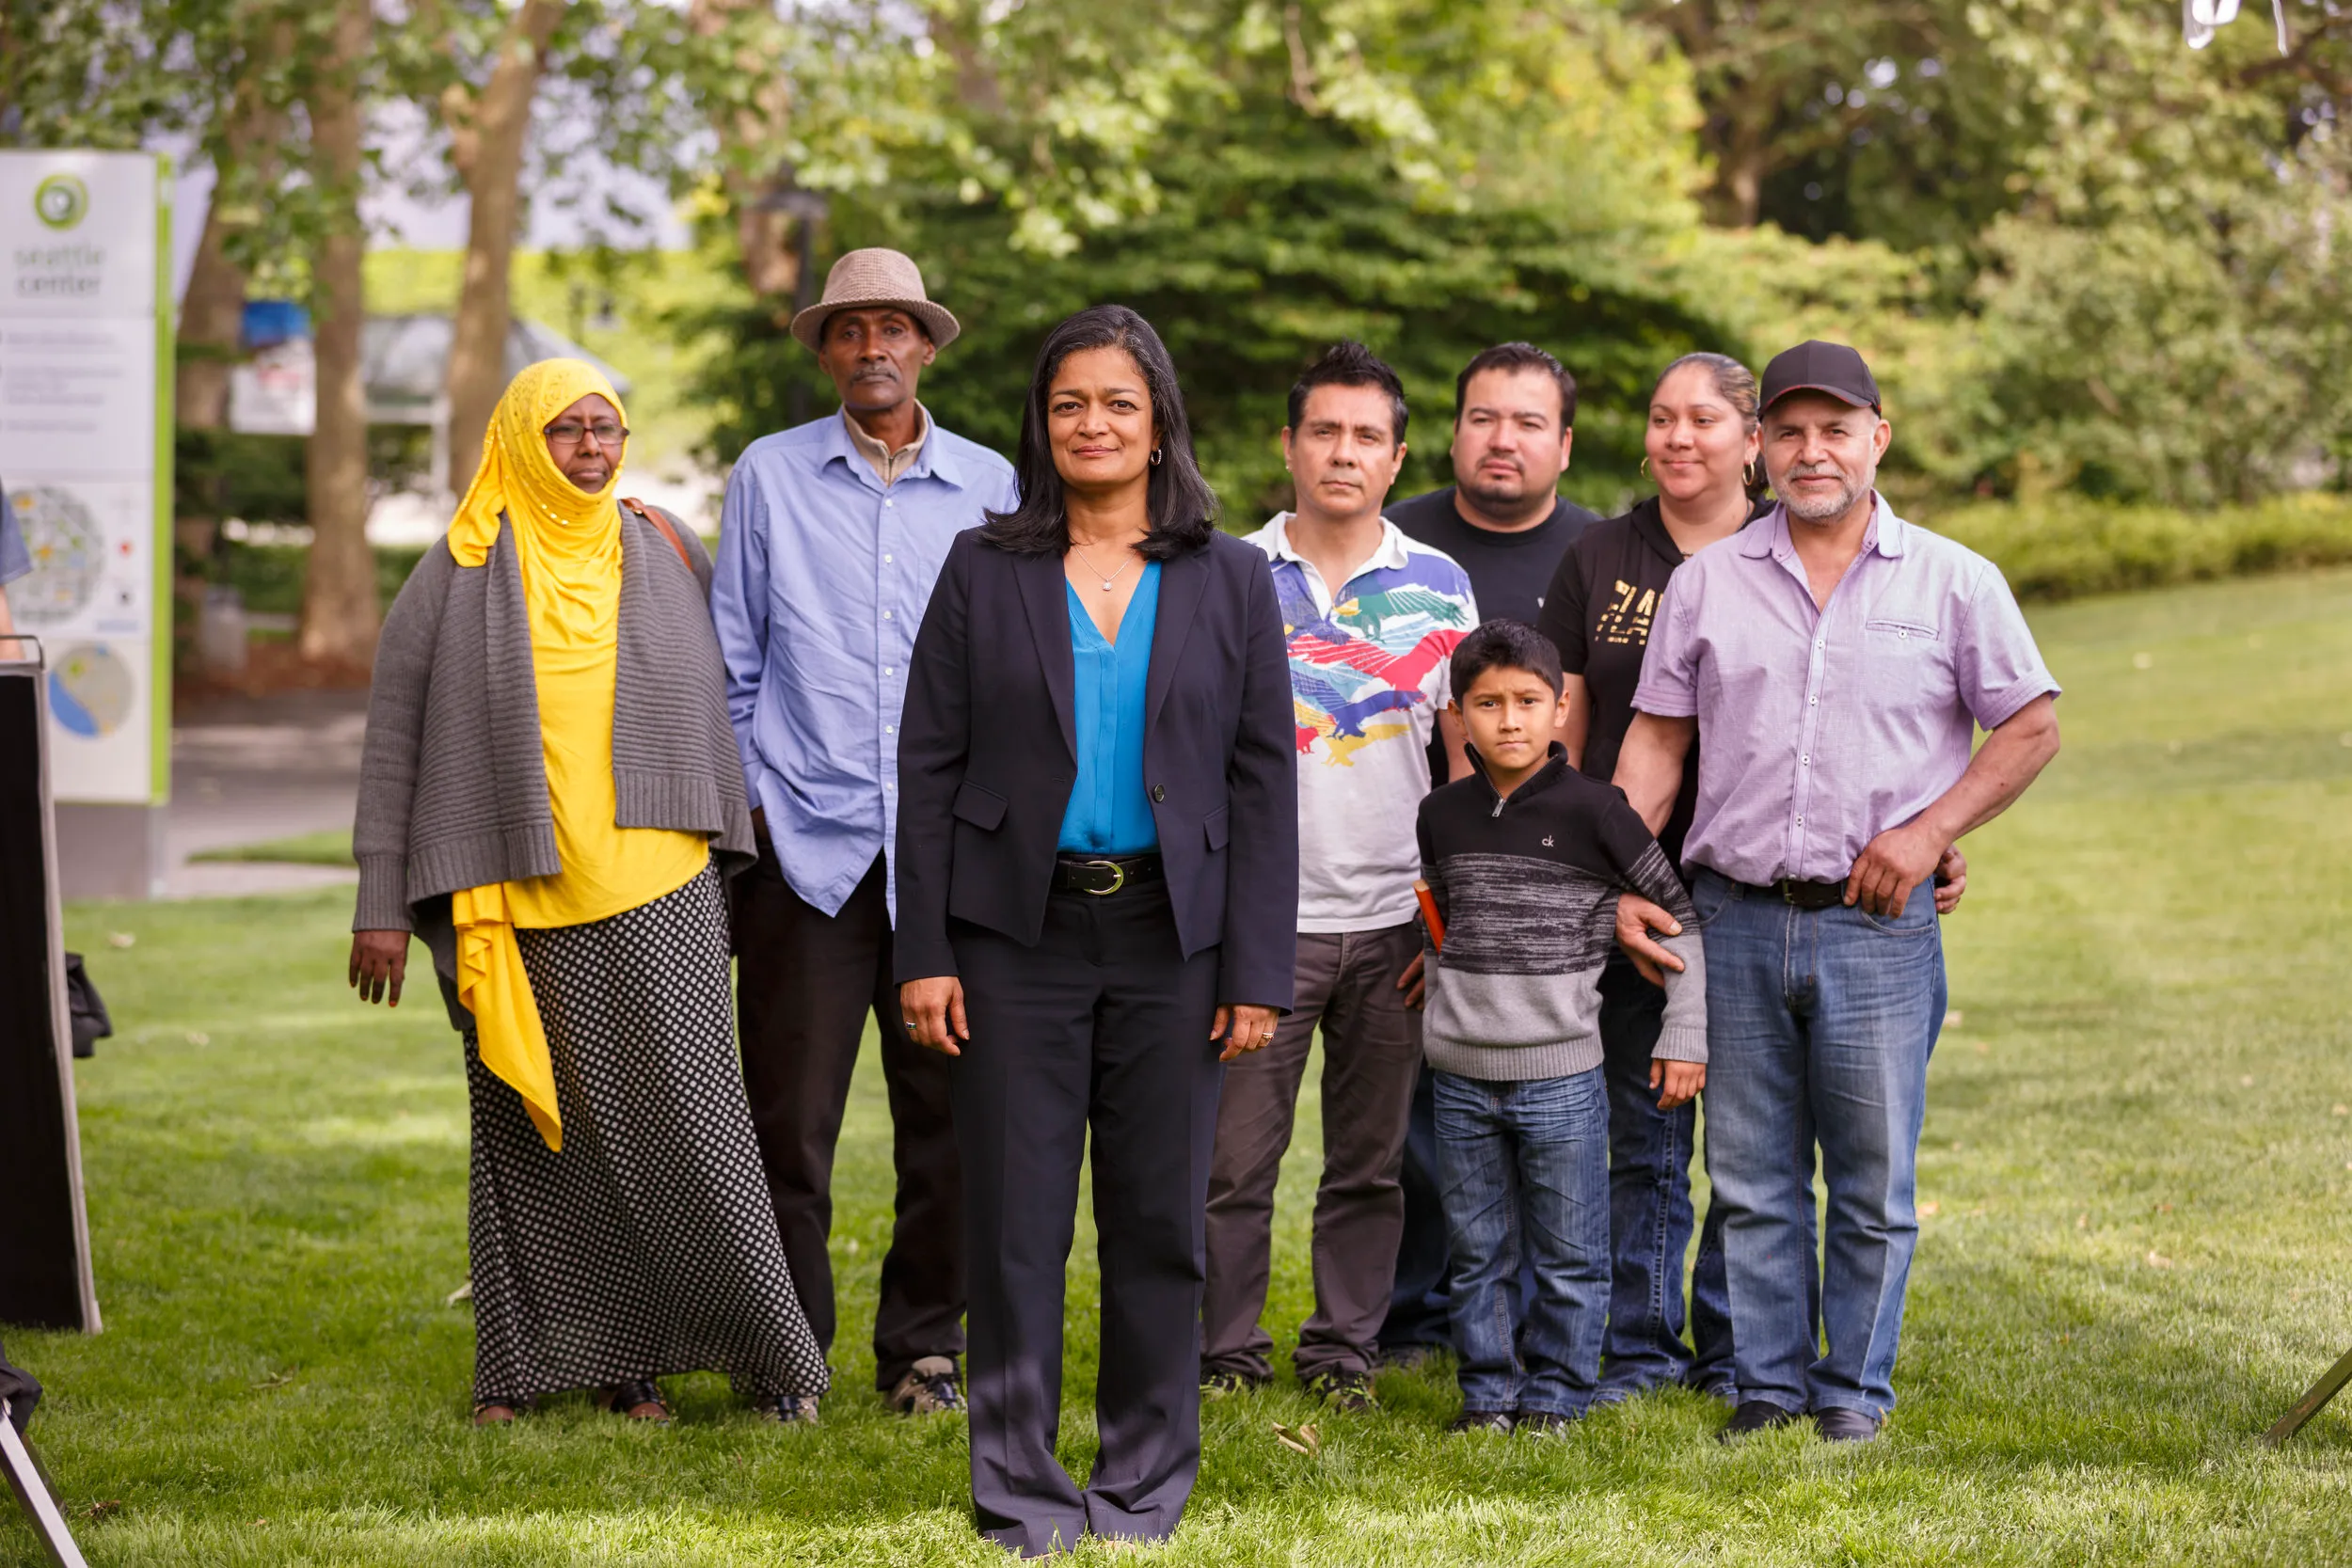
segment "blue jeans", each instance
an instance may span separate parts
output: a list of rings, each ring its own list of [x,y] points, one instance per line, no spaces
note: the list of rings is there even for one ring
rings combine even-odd
[[[1664,994],[1620,955],[1613,955],[1599,980],[1599,1018],[1609,1104],[1610,1198],[1612,1273],[1609,1323],[1603,1345],[1602,1397],[1610,1400],[1677,1382],[1710,1388],[1733,1383],[1732,1341],[1722,1243],[1723,1209],[1711,1204],[1692,1272],[1689,1316],[1695,1353],[1684,1344],[1684,1259],[1695,1221],[1689,1175],[1696,1131],[1696,1104],[1661,1111],[1649,1081],[1653,1051],[1662,1028]]]
[[[1404,1220],[1391,1304],[1377,1338],[1382,1354],[1452,1345],[1447,1296],[1449,1252],[1438,1173],[1432,1069],[1424,1062],[1420,1069],[1410,1110],[1400,1182],[1404,1196]]]
[[[1453,1261],[1448,1300],[1465,1409],[1572,1417],[1583,1414],[1595,1393],[1608,1295],[1607,1102],[1598,1068],[1571,1076],[1512,1082],[1486,1081],[1437,1071],[1433,1085],[1441,1186]],[[1524,1261],[1531,1263],[1535,1288],[1521,1310],[1516,1282]]]
[[[1853,1408],[1883,1418],[1896,1402],[1891,1386],[1910,1263],[1915,1243],[1915,1179],[1928,1062],[1941,1021],[1945,989],[1939,928],[1930,888],[1915,890],[1901,917],[1879,918],[1845,906],[1806,912],[1701,869],[1692,883],[1693,905],[1707,953],[1709,1056],[1707,1156],[1714,1203],[1724,1214],[1724,1249],[1739,1396],[1798,1410]],[[1828,1202],[1818,1276],[1810,1227],[1816,1140]],[[1806,1307],[1818,1281],[1822,1337],[1817,1339]]]

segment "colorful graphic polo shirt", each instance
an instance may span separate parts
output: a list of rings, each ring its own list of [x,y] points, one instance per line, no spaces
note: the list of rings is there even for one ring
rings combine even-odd
[[[1478,619],[1469,578],[1450,556],[1411,541],[1385,518],[1380,546],[1336,594],[1290,546],[1286,512],[1248,537],[1271,561],[1287,637],[1296,728],[1300,861],[1300,932],[1356,932],[1406,924],[1417,911],[1412,886],[1420,866],[1415,827],[1419,803],[1432,786],[1425,749],[1450,694],[1449,657]]]

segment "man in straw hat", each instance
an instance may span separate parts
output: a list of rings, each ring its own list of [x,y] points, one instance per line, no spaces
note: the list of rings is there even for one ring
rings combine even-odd
[[[832,1164],[868,1006],[876,1013],[895,1137],[897,1212],[874,1327],[877,1386],[906,1415],[961,1408],[957,1375],[964,1296],[961,1178],[948,1114],[948,1059],[916,1047],[900,1028],[893,965],[898,731],[908,660],[936,577],[955,534],[1016,503],[1013,469],[1000,455],[937,427],[915,396],[920,374],[961,330],[954,315],[928,299],[916,263],[898,251],[875,247],[846,253],[830,271],[822,299],[790,323],[839,391],[840,411],[753,442],[736,462],[726,491],[712,607],[727,668],[728,703],[754,805],[759,863],[736,883],[733,908],[744,1071],[775,1213],[805,1314],[829,1354],[836,1322],[828,1243]]]

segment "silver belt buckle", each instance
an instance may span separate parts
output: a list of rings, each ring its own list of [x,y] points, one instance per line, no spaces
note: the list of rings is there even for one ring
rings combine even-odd
[[[1081,890],[1091,895],[1102,896],[1116,893],[1121,889],[1126,879],[1123,865],[1117,862],[1105,859],[1089,861],[1083,863],[1089,867],[1104,867],[1110,871],[1112,879],[1107,887],[1097,889],[1089,887]]]

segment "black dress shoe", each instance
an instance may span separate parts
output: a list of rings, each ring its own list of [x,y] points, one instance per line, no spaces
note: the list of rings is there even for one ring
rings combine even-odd
[[[1740,1402],[1727,1425],[1718,1434],[1719,1441],[1729,1443],[1757,1432],[1773,1429],[1790,1424],[1799,1418],[1799,1413],[1763,1400],[1750,1400]]]
[[[1880,1421],[1867,1412],[1848,1407],[1828,1407],[1816,1412],[1814,1418],[1820,1439],[1828,1442],[1867,1442],[1874,1439],[1878,1433]]]

